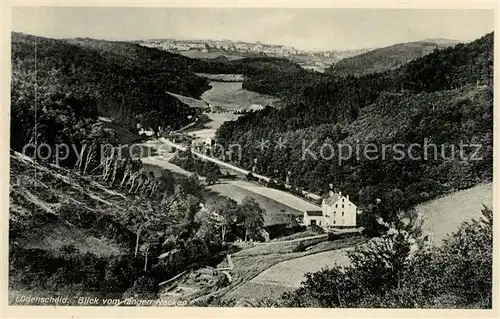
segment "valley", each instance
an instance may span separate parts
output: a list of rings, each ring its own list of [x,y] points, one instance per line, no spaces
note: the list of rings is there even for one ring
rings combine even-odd
[[[493,38],[492,32],[464,45],[438,39],[397,44],[372,50],[301,52],[291,47],[232,41],[181,40],[108,41],[86,38],[54,39],[13,32],[12,37],[12,68],[9,237],[9,299],[23,292],[75,291],[75,296],[110,294],[123,301],[145,296],[205,307],[344,307],[487,308],[491,303],[493,175]],[[476,154],[481,160],[471,160],[472,151],[452,148],[450,155],[428,158],[424,144],[430,141],[436,146],[481,145]],[[347,156],[333,146],[358,148],[391,146],[388,157],[371,158],[352,153]],[[394,157],[396,144],[409,153]],[[225,152],[237,145],[238,156]],[[315,157],[304,155],[306,145]],[[420,145],[417,156],[409,151]],[[40,151],[41,144],[51,152]],[[331,145],[331,155],[324,152]]]

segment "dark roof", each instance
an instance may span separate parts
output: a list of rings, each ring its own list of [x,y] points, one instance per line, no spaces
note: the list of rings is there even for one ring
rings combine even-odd
[[[326,204],[328,205],[332,205],[340,199],[342,197],[339,194],[335,193],[333,195],[325,199]]]
[[[322,211],[306,211],[306,214],[309,216],[322,216]]]

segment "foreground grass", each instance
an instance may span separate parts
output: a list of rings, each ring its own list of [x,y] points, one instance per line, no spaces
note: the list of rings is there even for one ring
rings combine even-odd
[[[424,215],[424,223],[422,229],[423,233],[427,235],[431,235],[432,242],[436,245],[441,245],[444,238],[449,234],[456,231],[462,222],[468,221],[472,218],[479,218],[481,215],[481,210],[484,204],[491,207],[493,203],[493,183],[487,183],[464,190],[459,191],[424,203],[417,206],[416,209]]]
[[[365,236],[354,236],[320,244],[309,250],[301,252],[290,252],[290,246],[286,246],[281,250],[266,254],[256,255],[233,255],[232,261],[235,267],[231,273],[232,279],[231,284],[223,288],[198,297],[191,300],[194,304],[202,306],[233,303],[238,300],[242,302],[244,298],[258,300],[265,298],[265,295],[259,295],[258,291],[252,291],[252,284],[248,283],[263,271],[275,265],[285,261],[302,257],[326,251],[346,248],[355,246],[363,243],[368,240]],[[293,245],[298,246],[301,242],[294,242]],[[259,291],[265,291],[265,289],[260,289]]]

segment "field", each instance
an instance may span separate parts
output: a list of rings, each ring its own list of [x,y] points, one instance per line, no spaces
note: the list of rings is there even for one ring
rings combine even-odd
[[[282,223],[288,221],[289,219],[287,215],[291,214],[298,217],[304,216],[302,212],[285,205],[276,201],[255,193],[237,185],[232,182],[228,182],[226,183],[222,183],[210,186],[208,189],[215,194],[229,197],[238,202],[240,202],[247,196],[254,198],[266,212],[265,219],[264,217],[265,226]]]
[[[320,207],[310,203],[307,201],[298,197],[287,192],[276,189],[260,186],[244,181],[238,181],[234,183],[238,184],[237,185],[257,194],[261,194],[285,205],[290,206],[298,210],[303,212],[309,210],[321,210]]]
[[[225,122],[235,120],[240,116],[230,113],[207,113],[203,115],[208,116],[209,122],[205,123],[203,127],[191,130],[186,131],[188,135],[204,139],[209,138],[214,138],[216,130]]]
[[[492,183],[488,183],[442,197],[417,206],[417,211],[422,212],[425,218],[423,229],[423,233],[431,235],[431,239],[433,243],[438,245],[446,235],[457,230],[460,224],[473,218],[477,218],[481,216],[481,211],[483,204],[492,207],[493,201],[493,187]]]
[[[271,225],[280,223],[284,221],[288,220],[286,216],[289,214],[299,217],[303,216],[305,210],[320,210],[321,208],[293,195],[283,191],[257,185],[247,181],[241,180],[235,180],[222,184],[213,185],[209,189],[221,195],[229,197],[239,202],[246,196],[249,196],[255,198],[267,212],[266,225]]]
[[[217,184],[212,185],[207,188],[209,195],[216,196],[226,196],[240,203],[247,196],[254,198],[266,212],[265,221],[266,226],[290,222],[290,216],[302,217],[305,209],[317,210],[319,208],[303,200],[285,192],[265,187],[259,186],[244,180],[224,180]],[[162,151],[160,155],[141,158],[142,162],[152,170],[156,167],[169,170],[173,173],[185,176],[189,176],[194,174],[176,165],[169,162],[176,154],[166,151]],[[146,143],[147,146],[154,147],[156,143]]]
[[[336,265],[344,266],[349,264],[349,260],[346,253],[347,250],[352,250],[352,248],[346,248],[344,249],[340,249],[327,251],[303,257],[282,262],[273,266],[259,274],[259,275],[250,281],[250,283],[257,284],[289,287],[298,288],[304,279],[304,275],[309,272],[317,272],[324,268],[330,268]]]
[[[219,106],[229,111],[235,111],[241,109],[248,109],[255,104],[264,106],[277,104],[276,103],[280,100],[274,97],[246,90],[242,88],[242,82],[210,82],[212,89],[204,92],[201,96],[202,100],[215,106]]]
[[[243,59],[244,57],[245,56],[233,55],[228,55],[224,52],[204,52],[193,50],[189,50],[187,51],[171,51],[174,53],[186,56],[191,58],[206,59],[213,59],[222,56],[226,57],[229,60],[234,60]]]
[[[347,259],[344,248],[351,247],[366,241],[364,237],[356,236],[318,244],[322,249],[313,249],[303,252],[289,253],[288,248],[284,251],[265,255],[249,256],[236,256],[232,259],[235,266],[233,271],[235,279],[243,279],[235,281],[237,286],[224,294],[225,299],[234,298],[249,301],[258,301],[267,298],[275,299],[280,296],[283,292],[292,290],[297,287],[303,279],[304,273],[318,271],[327,266],[336,263],[344,265]],[[297,246],[301,241],[297,241]]]
[[[214,138],[216,130],[225,122],[235,120],[240,116],[230,113],[206,113],[202,114],[208,118],[208,122],[204,123],[202,128],[189,129],[185,131],[189,135],[203,139],[210,138]],[[191,107],[201,109],[208,109],[208,101],[201,100],[169,92],[168,93],[181,101]]]
[[[208,108],[208,106],[204,101],[190,97],[170,92],[166,92],[171,95],[175,97],[183,103],[184,103],[191,107],[196,108],[202,108],[200,109]]]

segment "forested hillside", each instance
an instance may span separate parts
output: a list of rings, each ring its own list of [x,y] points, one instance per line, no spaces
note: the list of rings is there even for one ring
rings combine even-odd
[[[216,134],[221,144],[239,143],[243,148],[242,166],[250,167],[257,158],[257,171],[284,180],[289,171],[291,182],[297,186],[320,192],[325,191],[330,183],[350,194],[358,203],[369,203],[394,191],[404,200],[404,205],[411,205],[452,190],[469,187],[483,180],[492,180],[492,132],[493,34],[489,34],[471,43],[439,50],[402,66],[395,70],[358,77],[339,78],[334,76],[315,79],[313,83],[296,84],[302,90],[300,95],[283,93],[281,84],[289,79],[275,77],[275,91],[282,95],[287,106],[279,110],[269,108],[224,124]],[[384,144],[402,143],[406,148],[413,143],[423,144],[425,138],[430,143],[449,145],[444,154],[457,153],[449,148],[453,143],[458,148],[459,143],[482,144],[479,155],[484,157],[483,161],[451,160],[440,157],[435,160],[411,160],[407,157],[401,160],[370,160],[365,158],[344,160],[339,166],[339,153],[325,159],[302,158],[305,148],[313,142],[312,152],[319,156],[319,148],[325,143],[335,145],[339,143],[362,147],[368,143],[375,143],[379,148]],[[262,150],[256,147],[256,143],[262,139],[272,141],[269,148]],[[285,148],[274,148],[280,139],[286,141]],[[471,156],[474,149],[469,148],[464,156]]]
[[[356,56],[343,59],[332,66],[326,71],[339,76],[360,76],[373,73],[377,73],[396,68],[407,63],[430,53],[437,49],[443,48],[457,44],[448,42],[441,44],[424,41],[416,42],[403,43],[390,46],[369,51],[365,53]]]
[[[12,98],[11,147],[19,150],[25,142],[36,141],[51,144],[57,142],[70,142],[73,134],[78,134],[78,126],[82,128],[91,126],[99,116],[106,116],[128,129],[134,129],[137,123],[155,128],[159,126],[177,128],[188,122],[187,116],[195,112],[165,91],[197,97],[209,87],[206,81],[190,72],[184,64],[177,62],[180,57],[156,50],[143,48],[134,44],[92,40],[77,40],[67,41],[50,39],[17,33],[12,33]],[[35,115],[37,124],[37,137],[34,130]]]

